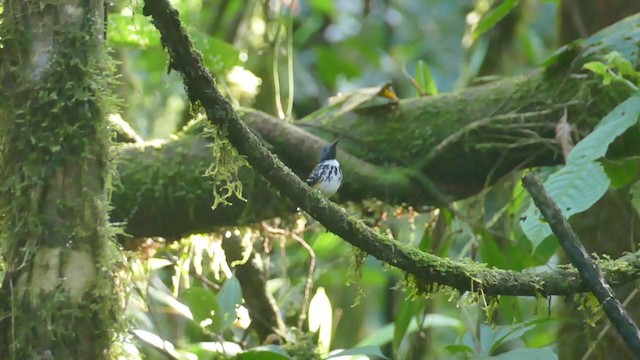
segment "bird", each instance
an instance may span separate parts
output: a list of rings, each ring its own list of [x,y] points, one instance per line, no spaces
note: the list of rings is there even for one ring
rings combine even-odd
[[[307,185],[319,191],[326,199],[332,196],[337,192],[341,185],[343,179],[343,175],[339,163],[336,159],[336,148],[339,140],[336,140],[332,143],[325,146],[322,150],[319,162],[313,170],[306,180]]]

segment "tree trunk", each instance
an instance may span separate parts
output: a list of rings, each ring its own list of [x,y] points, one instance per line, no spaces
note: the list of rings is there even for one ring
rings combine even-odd
[[[107,97],[111,71],[104,45],[104,2],[100,0],[81,1],[77,0],[58,1],[6,0],[4,4],[4,19],[1,32],[0,97],[3,101],[0,111],[0,201],[2,253],[7,265],[0,296],[0,359],[108,359],[121,306],[114,275],[115,255],[108,226],[109,150],[110,135],[105,116],[108,106]]]

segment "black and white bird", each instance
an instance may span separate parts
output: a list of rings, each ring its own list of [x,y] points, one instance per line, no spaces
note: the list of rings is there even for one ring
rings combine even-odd
[[[339,140],[337,140],[323,148],[319,162],[306,180],[307,185],[315,189],[319,190],[324,197],[328,198],[335,194],[338,190],[340,188],[343,176],[339,163],[336,159],[336,148]]]

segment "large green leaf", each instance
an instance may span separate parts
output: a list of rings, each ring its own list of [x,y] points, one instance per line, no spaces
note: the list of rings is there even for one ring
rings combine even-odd
[[[220,315],[216,314],[215,319],[216,322],[220,322],[219,325],[221,329],[225,329],[235,322],[237,316],[236,311],[237,306],[241,304],[242,300],[242,294],[240,284],[237,278],[234,276],[225,281],[217,296],[218,304],[220,311]]]
[[[481,357],[479,360],[546,360],[558,360],[558,355],[551,351],[546,349],[530,348],[519,348],[511,351],[494,356]]]
[[[476,39],[480,36],[485,32],[490,29],[501,20],[506,16],[519,4],[519,0],[504,0],[494,9],[487,14],[478,24],[473,33],[473,38]]]
[[[610,180],[607,176],[602,165],[594,161],[605,155],[610,144],[620,135],[630,127],[636,124],[640,115],[640,94],[635,94],[620,104],[602,119],[598,126],[571,151],[567,160],[567,165],[548,178],[544,185],[546,189],[566,217],[586,210],[604,195],[609,186]],[[539,211],[532,202],[525,214],[525,219],[522,224],[523,231],[533,244],[533,251],[548,236],[552,234],[551,230],[542,217]]]
[[[250,349],[238,355],[237,359],[244,360],[287,360],[292,358],[288,354],[282,347],[275,345],[266,345]]]
[[[600,163],[592,162],[580,162],[575,164],[567,165],[549,177],[543,186],[559,207],[565,217],[584,211],[593,205],[608,189],[610,181]],[[543,218],[538,208],[532,202],[524,216],[522,227],[523,231],[532,243],[532,252],[548,236],[552,234],[550,227]]]
[[[191,287],[184,292],[183,295],[184,301],[189,308],[193,316],[193,320],[203,325],[203,322],[213,318],[219,314],[220,310],[216,298],[212,292],[200,287]],[[214,328],[214,331],[222,330],[219,328]]]
[[[349,356],[362,355],[369,357],[374,357],[383,359],[387,359],[378,347],[369,345],[371,346],[366,346],[353,348],[345,350],[332,351],[328,358],[329,359],[333,359],[345,356]]]
[[[464,325],[460,320],[440,314],[427,314],[424,318],[420,327],[414,316],[405,334],[410,334],[414,333],[420,329],[424,329],[432,327],[452,327],[460,331],[464,330]],[[382,346],[392,341],[394,336],[394,323],[390,323],[383,326],[377,330],[371,333],[357,344],[357,346],[365,346],[369,345]]]
[[[594,161],[604,156],[610,144],[630,127],[636,124],[640,115],[640,93],[630,97],[615,108],[601,120],[597,127],[586,137],[578,143],[575,147],[569,154],[567,162],[569,164],[581,161]]]

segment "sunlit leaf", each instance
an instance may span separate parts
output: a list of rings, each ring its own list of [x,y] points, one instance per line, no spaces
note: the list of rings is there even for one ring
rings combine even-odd
[[[596,74],[603,76],[602,85],[608,85],[612,82],[614,75],[609,71],[609,67],[603,63],[599,61],[593,61],[587,63],[583,65],[583,69],[584,68],[591,71]]]
[[[264,345],[266,346],[261,346],[250,349],[238,355],[237,359],[244,360],[283,360],[292,359],[289,355],[282,347],[275,345]]]
[[[109,32],[108,41],[114,45],[122,45],[135,46],[144,49],[161,47],[160,37],[157,30],[146,17],[138,14],[132,15],[109,14]],[[205,34],[196,30],[189,29],[189,34],[196,48],[201,52],[205,64],[213,73],[221,73],[231,69],[234,66],[241,64],[239,57],[239,51],[235,49],[232,45],[220,39]]]
[[[208,324],[204,322],[214,318],[219,312],[218,303],[213,293],[206,289],[199,287],[192,287],[185,290],[183,294],[184,300],[193,315],[193,319],[202,326],[207,326]],[[219,331],[221,329],[214,329],[215,331]]]
[[[330,301],[323,287],[319,287],[310,302],[308,313],[308,321],[309,331],[314,332],[318,332],[319,336],[319,347],[324,350],[324,353],[328,353],[330,348],[332,327],[332,319],[333,315]]]
[[[243,351],[241,346],[234,342],[226,341],[222,342],[214,341],[209,342],[201,342],[191,345],[188,350],[192,353],[198,355],[198,359],[207,359],[211,358],[211,354],[223,354],[227,356],[234,356],[238,355]]]
[[[438,95],[438,88],[436,83],[431,73],[429,66],[423,61],[419,60],[416,66],[416,72],[415,79],[419,87],[424,94],[433,95]]]
[[[220,309],[220,314],[215,316],[216,321],[221,321],[221,328],[226,329],[236,321],[236,307],[242,303],[242,293],[239,280],[234,276],[225,281],[225,282],[217,295],[218,304]]]
[[[319,12],[332,16],[335,14],[336,10],[334,4],[334,0],[309,0],[308,2],[312,9]]]
[[[153,287],[148,287],[148,293],[150,297],[166,305],[176,313],[181,315],[189,319],[193,320],[193,316],[188,306],[187,306],[179,301],[170,294],[164,292]]]
[[[506,16],[519,4],[519,0],[504,0],[494,9],[479,22],[473,33],[473,38],[476,39],[482,35],[485,32],[490,29],[501,20]]]
[[[328,358],[329,359],[337,359],[341,357],[361,355],[372,357],[376,358],[387,359],[378,347],[374,346],[365,346],[361,347],[357,347],[345,350],[332,351]]]
[[[146,344],[163,352],[174,356],[174,358],[179,358],[179,353],[175,350],[175,346],[170,342],[155,334],[141,329],[135,329],[131,331],[139,340]]]

